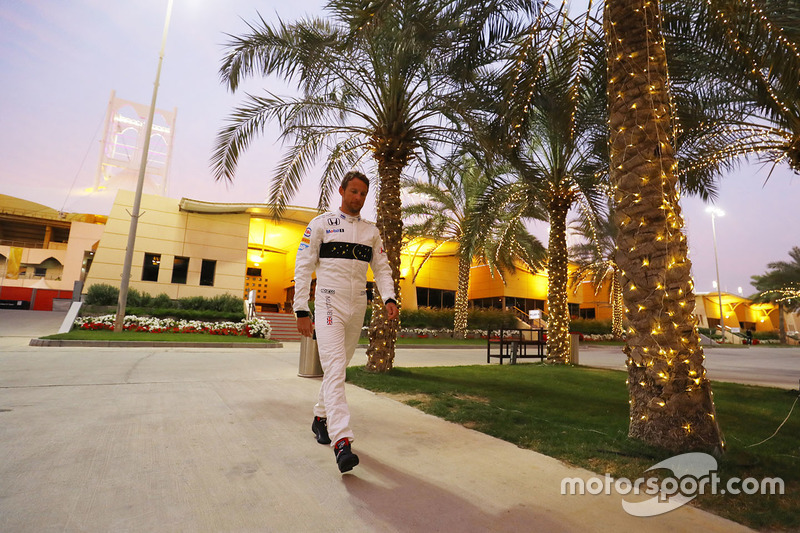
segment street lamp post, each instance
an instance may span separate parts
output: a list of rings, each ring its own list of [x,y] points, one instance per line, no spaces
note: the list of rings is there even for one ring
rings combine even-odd
[[[721,287],[719,271],[715,222],[716,217],[721,217],[725,215],[724,211],[714,206],[709,206],[706,210],[706,212],[710,213],[712,218],[712,233],[715,261],[717,286],[718,292],[718,300],[720,316],[720,324],[722,335],[722,342],[725,343],[725,330],[723,310],[721,294]]]
[[[148,117],[145,128],[145,136],[132,212],[119,294],[118,304],[114,328],[115,332],[122,331],[124,323],[134,246],[138,224],[139,213],[151,136],[162,64],[172,8],[173,0],[168,0],[168,3],[163,32],[156,75]]]

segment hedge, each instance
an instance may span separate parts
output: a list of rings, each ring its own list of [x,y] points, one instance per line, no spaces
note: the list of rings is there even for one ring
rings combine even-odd
[[[164,293],[154,297],[149,294],[130,288],[127,299],[126,314],[133,314],[191,320],[227,320],[236,321],[244,319],[243,299],[229,294],[218,295],[210,298],[201,296],[188,297],[174,300]],[[96,284],[89,287],[84,302],[88,306],[116,306],[119,298],[119,288],[108,284]]]

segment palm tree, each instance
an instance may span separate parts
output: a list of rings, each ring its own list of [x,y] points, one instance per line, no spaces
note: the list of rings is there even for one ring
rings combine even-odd
[[[788,252],[793,262],[781,261],[772,262],[767,265],[769,270],[765,274],[752,276],[753,284],[760,293],[753,299],[756,301],[773,303],[778,305],[779,317],[779,339],[781,344],[785,344],[787,340],[784,313],[786,311],[795,311],[800,309],[800,247],[794,247]]]
[[[650,0],[606,0],[604,17],[607,60],[610,139],[610,180],[613,187],[619,250],[617,262],[622,270],[622,287],[628,325],[628,340],[624,350],[627,356],[630,415],[629,435],[653,445],[673,450],[703,449],[720,451],[724,446],[705,369],[693,312],[695,300],[678,197],[674,136],[666,57],[659,2]]]
[[[512,172],[499,178],[489,190],[483,205],[487,212],[508,209],[523,216],[532,216],[531,209],[546,212],[550,223],[548,250],[548,362],[568,363],[570,350],[568,295],[568,256],[566,229],[569,210],[579,201],[593,207],[601,195],[599,187],[607,167],[606,152],[606,128],[603,71],[593,67],[603,60],[601,38],[594,32],[588,15],[575,23],[565,18],[562,11],[548,12],[532,27],[526,38],[517,42],[511,52],[508,68],[497,77],[486,76],[483,85],[478,85],[472,97],[486,118],[469,110],[465,113],[478,141],[486,152],[504,158]]]
[[[784,163],[800,174],[800,43],[797,29],[800,25],[800,11],[795,3],[784,0],[709,0],[702,2],[672,1],[666,2],[665,31],[670,57],[670,78],[673,84],[683,137],[679,150],[681,154],[679,173],[691,182],[708,180],[715,174],[735,168],[743,159],[753,156],[759,161],[773,165]]]
[[[378,174],[377,222],[398,289],[402,226],[400,188],[400,176],[410,163],[434,160],[441,145],[450,139],[454,131],[447,119],[446,94],[452,91],[454,77],[492,59],[492,45],[505,40],[523,14],[534,8],[530,3],[516,0],[420,0],[363,2],[359,0],[328,0],[328,19],[312,18],[285,25],[282,21],[272,26],[262,18],[250,25],[250,34],[231,38],[221,69],[222,80],[234,92],[243,79],[254,75],[275,76],[296,83],[301,96],[289,97],[249,95],[219,134],[212,162],[217,179],[233,179],[239,156],[270,121],[277,120],[290,147],[276,170],[269,197],[279,213],[297,190],[306,172],[324,150],[328,154],[320,183],[320,207],[324,207],[331,192],[336,190],[341,175],[352,167],[373,160]],[[379,297],[374,299],[367,368],[378,373],[392,368],[398,323],[388,323]]]
[[[572,283],[574,287],[581,281],[586,280],[591,281],[596,296],[602,288],[608,282],[610,286],[609,300],[612,307],[612,334],[618,338],[622,338],[624,333],[623,326],[623,318],[624,310],[620,280],[621,274],[620,269],[616,262],[616,235],[617,229],[613,222],[613,207],[609,207],[609,213],[604,214],[600,213],[596,216],[590,212],[584,213],[583,217],[574,220],[570,226],[573,235],[582,238],[582,242],[571,247],[569,253],[577,267],[572,274]]]
[[[543,263],[545,252],[541,243],[527,231],[519,217],[510,216],[506,213],[486,213],[476,209],[476,203],[486,192],[492,180],[492,174],[502,173],[502,168],[484,169],[472,158],[466,156],[451,164],[445,164],[430,182],[409,179],[404,181],[405,191],[419,200],[403,208],[404,217],[415,221],[405,225],[405,236],[410,239],[421,237],[433,239],[437,244],[426,253],[414,276],[415,280],[427,260],[443,245],[450,242],[458,244],[458,282],[455,301],[454,335],[464,337],[467,327],[470,268],[474,259],[485,263],[494,271],[511,271],[515,269],[515,261],[519,261],[532,271],[540,269]]]

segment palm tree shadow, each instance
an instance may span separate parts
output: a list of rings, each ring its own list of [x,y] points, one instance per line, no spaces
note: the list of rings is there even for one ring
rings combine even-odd
[[[365,520],[376,519],[391,531],[408,532],[428,531],[497,532],[514,532],[535,530],[552,531],[566,531],[565,525],[555,520],[546,509],[534,505],[513,507],[494,512],[485,509],[481,501],[470,501],[446,487],[429,482],[411,473],[394,468],[359,450],[361,465],[357,468],[366,470],[379,479],[379,483],[354,475],[344,475],[342,480],[350,496],[360,501],[363,505],[353,505],[358,513],[363,513]],[[535,501],[535,495],[531,495],[531,502]]]

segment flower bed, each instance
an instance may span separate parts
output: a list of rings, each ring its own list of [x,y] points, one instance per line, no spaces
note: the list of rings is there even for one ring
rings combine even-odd
[[[195,320],[190,320],[166,318],[144,317],[133,315],[127,315],[124,319],[123,330],[130,331],[160,333],[201,333],[213,335],[236,336],[245,336],[269,339],[271,334],[271,326],[266,320],[258,318],[248,319],[237,322],[206,322]],[[114,330],[115,314],[93,317],[78,317],[74,323],[74,327],[85,330]]]

